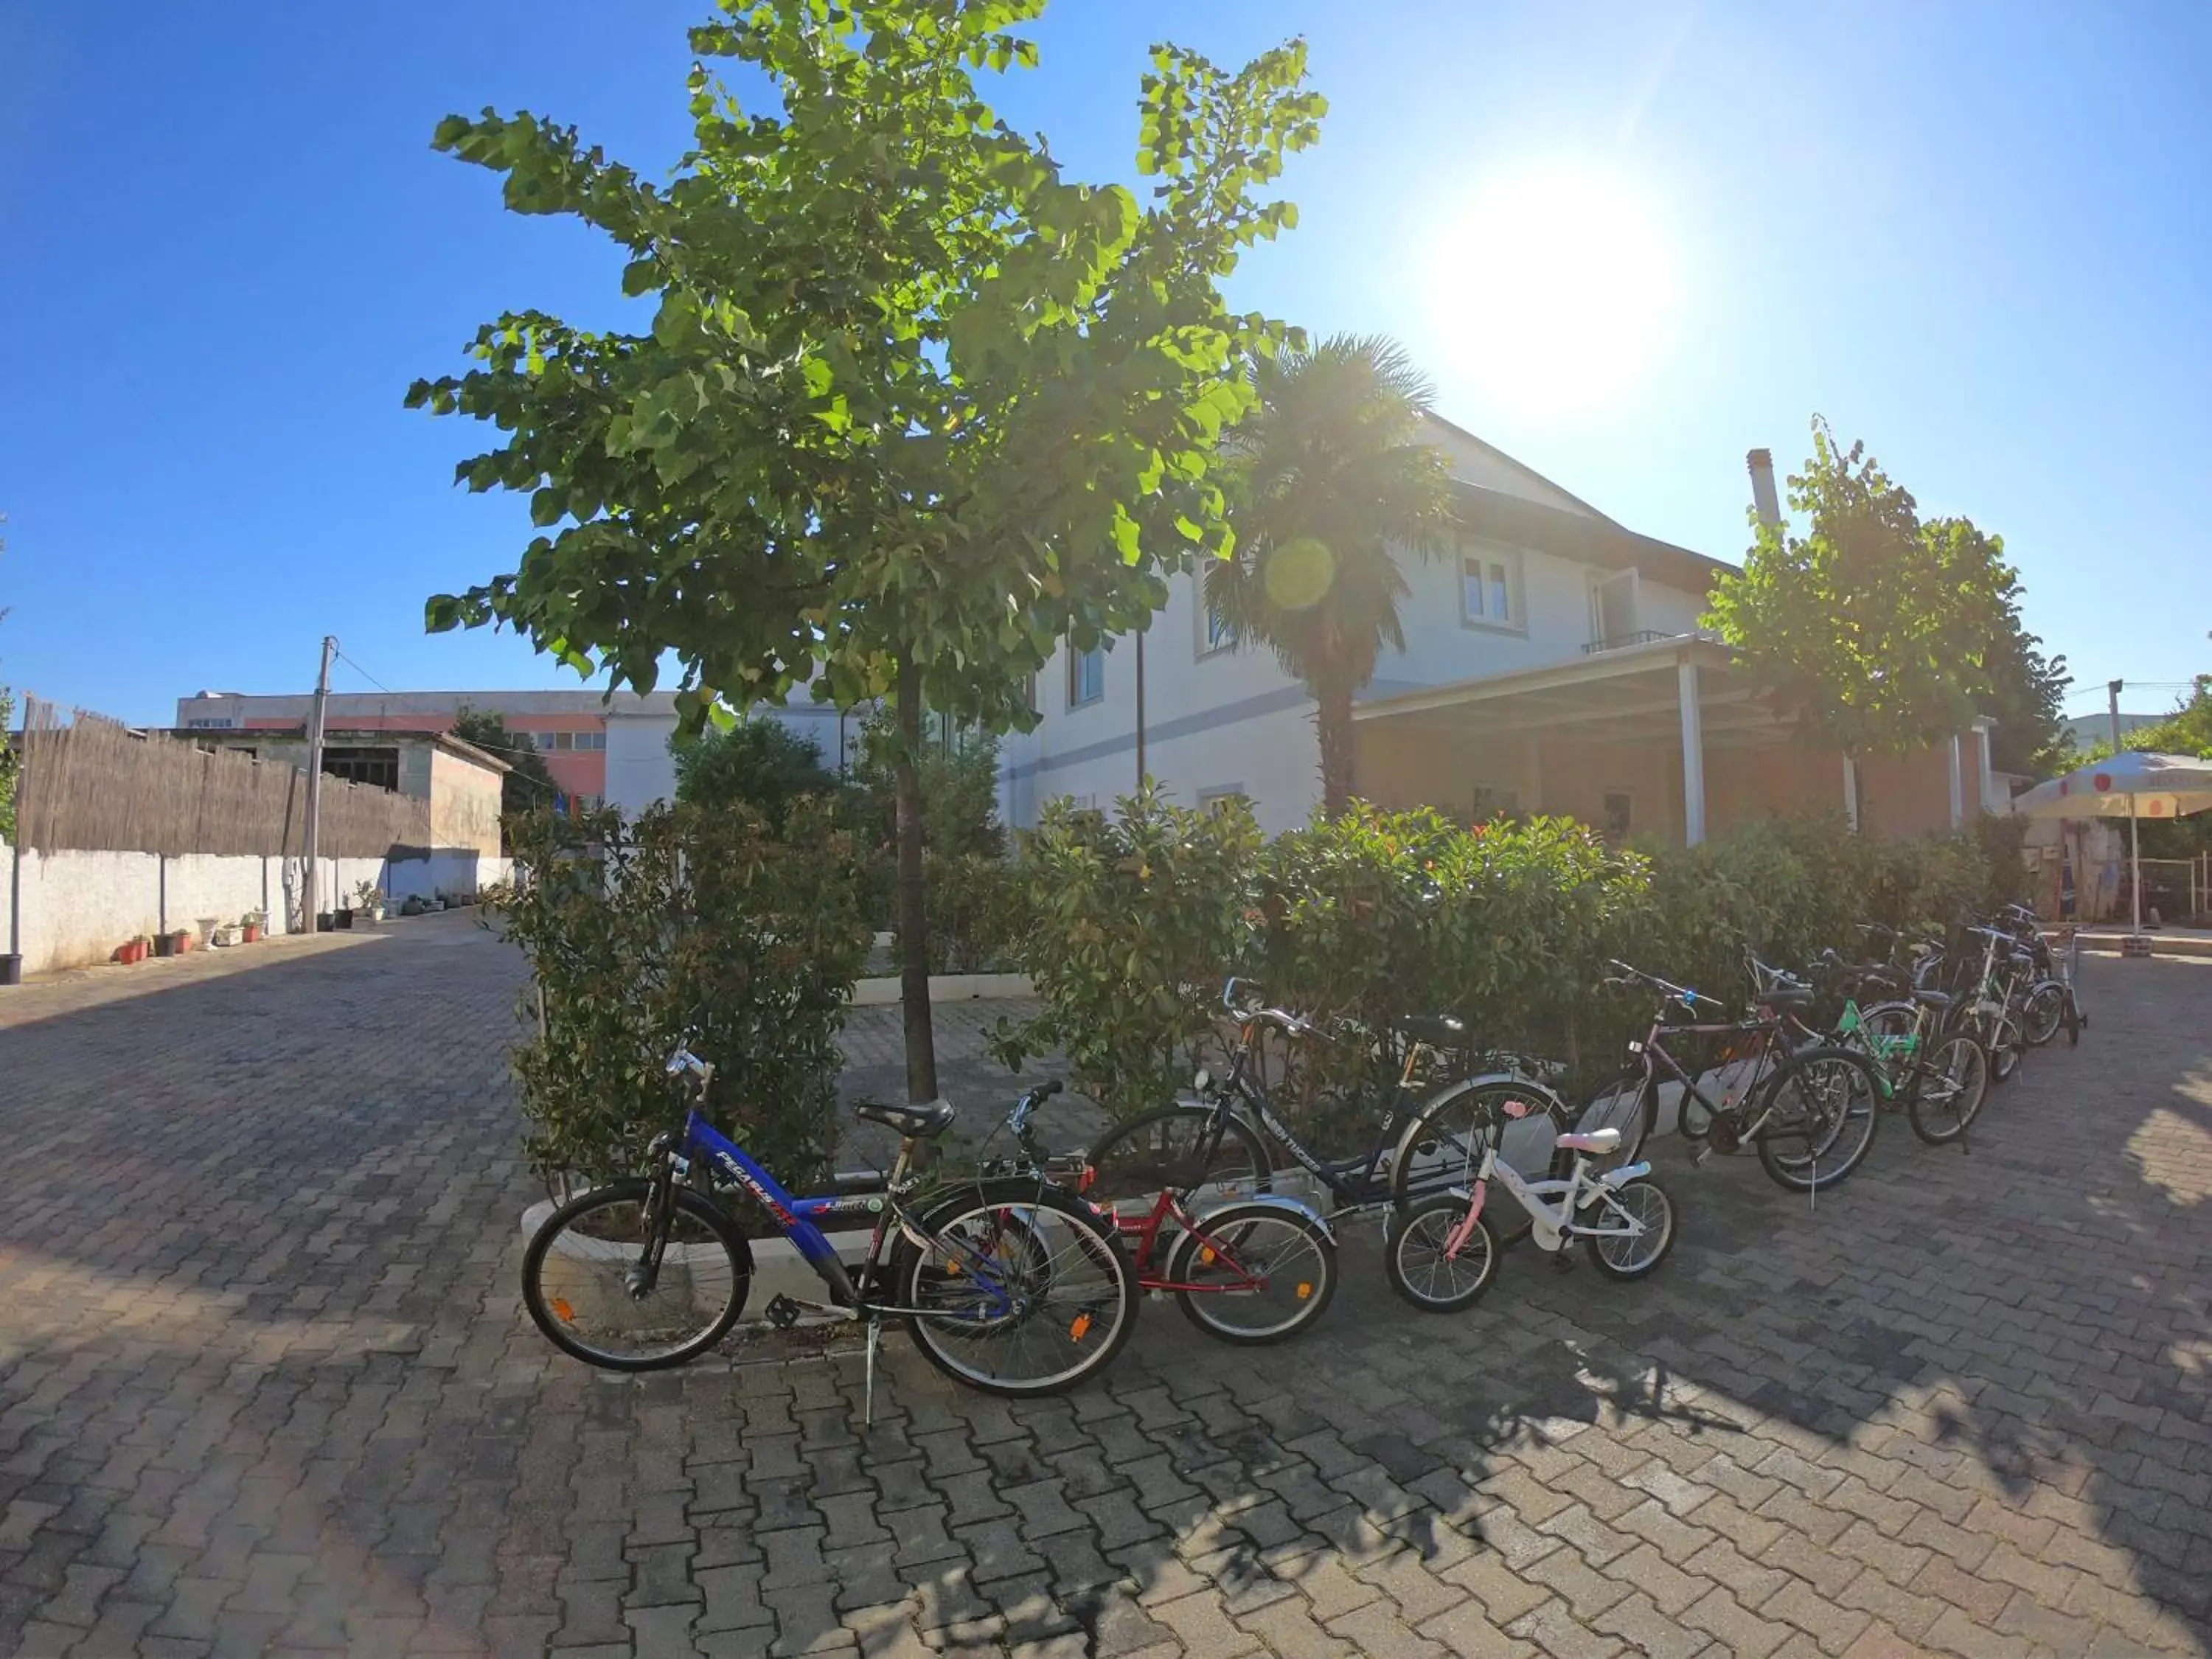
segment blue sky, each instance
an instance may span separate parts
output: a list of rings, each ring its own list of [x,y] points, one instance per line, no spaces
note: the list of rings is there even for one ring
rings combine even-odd
[[[1302,227],[1239,272],[1232,297],[1312,328],[1396,334],[1437,378],[1441,410],[1635,528],[1726,557],[1741,556],[1747,447],[1801,459],[1814,410],[1869,445],[1930,512],[1961,512],[2003,536],[2027,583],[2027,620],[2075,669],[2075,713],[2099,707],[2109,677],[2145,684],[2126,705],[2161,708],[2212,657],[2212,568],[2199,494],[2212,444],[2212,7],[1876,4],[1851,13],[1717,3],[1319,4],[1316,0],[1057,0],[1037,32],[1045,63],[994,94],[1009,119],[1046,132],[1076,176],[1128,178],[1136,87],[1151,40],[1170,37],[1231,61],[1303,31],[1331,117],[1286,179]],[[53,0],[0,2],[0,679],[132,719],[158,719],[194,689],[304,690],[322,633],[392,688],[574,684],[514,638],[421,633],[422,599],[508,568],[528,533],[520,503],[454,490],[449,471],[474,434],[400,408],[410,378],[453,368],[474,325],[511,306],[613,321],[615,260],[573,223],[505,216],[492,178],[428,150],[440,116],[489,104],[550,112],[650,172],[684,145],[684,30],[702,0],[483,0],[333,9],[270,0],[121,11]]]

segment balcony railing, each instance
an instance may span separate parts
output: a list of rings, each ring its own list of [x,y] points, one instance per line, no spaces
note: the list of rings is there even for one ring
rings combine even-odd
[[[1582,647],[1583,654],[1591,654],[1649,643],[1674,636],[1662,631],[1645,629],[1593,641]]]

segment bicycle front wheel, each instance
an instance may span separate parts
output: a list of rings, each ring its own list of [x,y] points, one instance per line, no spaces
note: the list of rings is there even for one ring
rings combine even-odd
[[[1917,1136],[1928,1145],[1945,1144],[1960,1139],[1981,1109],[1990,1084],[1990,1066],[1988,1054],[1972,1036],[1960,1030],[1940,1038],[1916,1080],[1908,1102],[1911,1124]]]
[[[1194,1218],[1170,1254],[1166,1272],[1185,1315],[1200,1328],[1224,1341],[1249,1345],[1273,1343],[1297,1334],[1322,1316],[1334,1295],[1337,1280],[1337,1249],[1327,1229],[1311,1215],[1285,1203],[1246,1202],[1227,1206]]]
[[[687,1187],[669,1187],[675,1207],[656,1253],[653,1182],[641,1177],[585,1192],[557,1208],[538,1230],[526,1250],[522,1274],[525,1305],[541,1332],[561,1350],[597,1368],[634,1372],[677,1366],[705,1352],[725,1337],[740,1316],[750,1283],[750,1249],[734,1223],[708,1200]]]
[[[1448,1314],[1469,1307],[1485,1293],[1496,1276],[1501,1249],[1484,1215],[1468,1221],[1469,1198],[1438,1193],[1410,1212],[1389,1219],[1385,1259],[1386,1274],[1393,1289],[1419,1310]]]
[[[922,1242],[903,1241],[891,1275],[895,1295],[920,1351],[940,1371],[978,1390],[1008,1396],[1044,1395],[1074,1386],[1109,1364],[1133,1333],[1138,1302],[1136,1279],[1114,1223],[1082,1200],[1032,1180],[1015,1178],[966,1187],[946,1196],[915,1224]]]
[[[1164,1189],[1184,1196],[1194,1211],[1270,1190],[1270,1161],[1261,1139],[1230,1107],[1185,1103],[1160,1108],[1109,1129],[1085,1154],[1092,1171],[1087,1194],[1101,1205],[1123,1205],[1151,1200]]]
[[[1751,1115],[1761,1164],[1778,1184],[1794,1191],[1822,1190],[1848,1178],[1869,1152],[1880,1117],[1871,1105],[1881,1095],[1871,1062],[1856,1051],[1823,1047],[1801,1050],[1786,1059],[1768,1080]]]
[[[1669,1195],[1656,1181],[1643,1176],[1603,1194],[1590,1221],[1582,1224],[1589,1230],[1584,1237],[1589,1257],[1600,1272],[1614,1279],[1637,1279],[1654,1271],[1669,1253],[1675,1237],[1675,1212]]]

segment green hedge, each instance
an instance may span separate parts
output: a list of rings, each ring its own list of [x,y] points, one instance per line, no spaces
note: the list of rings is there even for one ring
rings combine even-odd
[[[1024,1027],[1000,1026],[997,1051],[1010,1065],[1054,1047],[1065,1051],[1077,1086],[1122,1115],[1161,1103],[1185,1087],[1194,1066],[1217,1056],[1219,988],[1230,972],[1255,975],[1275,1003],[1380,1030],[1400,1012],[1449,1012],[1466,1020],[1479,1043],[1564,1060],[1579,1089],[1614,1071],[1650,997],[1594,994],[1613,956],[1733,1001],[1745,994],[1745,949],[1780,965],[1802,966],[1826,947],[1861,955],[1860,922],[1942,929],[2025,888],[2017,827],[1993,819],[1974,832],[1900,842],[1850,834],[1839,818],[1812,817],[1763,823],[1695,848],[1612,848],[1581,823],[1548,817],[1462,827],[1430,811],[1389,813],[1365,805],[1269,841],[1239,804],[1209,811],[1177,808],[1149,792],[1121,800],[1115,816],[1050,806],[1016,864],[1024,958],[1044,1006]],[[1383,1086],[1382,1054],[1356,1041],[1305,1048],[1289,1094],[1307,1110]]]
[[[570,818],[540,813],[512,820],[518,861],[527,874],[495,904],[505,934],[524,951],[534,975],[523,1010],[538,1033],[514,1055],[528,1126],[526,1153],[540,1174],[595,1181],[636,1171],[647,1140],[681,1120],[682,1097],[663,1065],[679,1040],[717,1067],[711,1115],[788,1186],[803,1192],[826,1172],[836,1140],[837,1035],[869,940],[860,906],[861,864],[852,835],[836,827],[828,805],[811,798],[791,803],[781,840],[756,811],[742,806],[655,805],[630,823],[612,810]]]

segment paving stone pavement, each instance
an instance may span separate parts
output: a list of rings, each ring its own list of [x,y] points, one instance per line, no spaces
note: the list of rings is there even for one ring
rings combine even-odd
[[[1347,1237],[1343,1291],[1308,1340],[1263,1352],[1215,1346],[1157,1305],[1108,1380],[1061,1400],[1012,1406],[954,1389],[896,1341],[873,1429],[858,1427],[859,1365],[851,1355],[780,1359],[770,1339],[649,1380],[600,1378],[548,1349],[518,1306],[516,1217],[532,1195],[503,1063],[520,964],[465,915],[59,980],[0,994],[0,1101],[9,1196],[0,1218],[0,1654],[937,1654],[1277,1656],[2079,1654],[2206,1651],[2212,1610],[2212,963],[2092,961],[2083,1046],[2042,1052],[1990,1103],[1969,1154],[1922,1147],[1893,1119],[1861,1175],[1809,1212],[1745,1161],[1662,1164],[1684,1221],[1675,1254],[1650,1281],[1620,1286],[1515,1250],[1484,1304],[1460,1318],[1418,1316],[1389,1296],[1372,1237]],[[872,1012],[851,1033],[857,1075],[896,1060]],[[974,1008],[947,1018],[948,1047],[974,1046]]]

